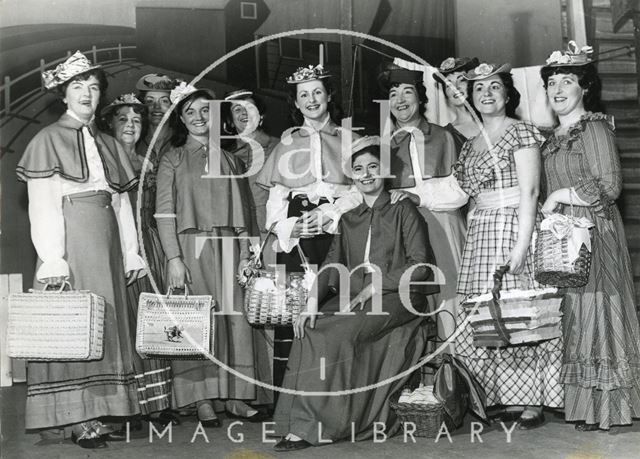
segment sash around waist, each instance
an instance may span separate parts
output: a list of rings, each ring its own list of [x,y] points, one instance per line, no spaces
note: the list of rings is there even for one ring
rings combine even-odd
[[[476,209],[482,210],[487,209],[493,209],[509,207],[517,207],[520,202],[520,190],[518,186],[506,188],[482,192],[475,197],[476,205]]]

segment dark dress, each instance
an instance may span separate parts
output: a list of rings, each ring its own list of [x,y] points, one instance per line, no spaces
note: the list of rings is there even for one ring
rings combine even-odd
[[[622,183],[620,164],[612,125],[607,117],[600,113],[588,113],[572,126],[564,136],[552,135],[543,146],[544,174],[546,189],[549,194],[558,189],[572,187],[583,201],[595,203],[591,206],[574,206],[573,213],[576,217],[586,217],[596,225],[591,232],[592,258],[588,283],[584,287],[567,289],[563,318],[564,352],[561,379],[565,389],[565,419],[569,421],[584,421],[606,430],[613,425],[630,424],[633,417],[640,417],[640,331],[634,302],[633,279],[622,219],[614,201],[620,194]],[[562,204],[559,213],[568,214],[572,212],[569,206]]]
[[[334,238],[324,264],[340,263],[350,270],[364,262],[369,227],[371,231],[369,261],[380,268],[382,281],[376,289],[382,292],[382,309],[387,315],[367,315],[372,309],[372,300],[367,301],[364,310],[356,309],[354,315],[333,315],[341,308],[341,302],[352,298],[371,282],[371,276],[360,267],[351,275],[349,291],[340,287],[335,269],[329,268],[320,271],[318,282],[319,299],[332,287],[338,294],[320,306],[320,314],[314,329],[306,328],[304,338],[294,340],[283,384],[284,388],[302,392],[301,394],[281,393],[275,411],[276,433],[283,435],[292,433],[313,444],[319,444],[319,423],[323,439],[338,440],[352,436],[352,423],[355,439],[369,438],[373,422],[384,422],[389,436],[397,432],[399,423],[388,403],[389,396],[403,386],[409,376],[404,376],[375,388],[338,396],[305,394],[309,392],[334,392],[363,388],[394,377],[415,365],[423,354],[426,344],[426,334],[422,318],[404,306],[399,295],[406,295],[414,309],[421,314],[427,308],[424,286],[399,287],[401,276],[410,268],[415,268],[409,279],[413,282],[430,279],[431,269],[418,264],[434,261],[429,255],[427,226],[415,207],[407,199],[391,206],[389,194],[383,191],[371,209],[364,203],[341,216],[339,232]]]

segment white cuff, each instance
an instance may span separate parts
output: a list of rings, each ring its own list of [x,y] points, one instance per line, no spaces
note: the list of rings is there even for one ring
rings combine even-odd
[[[293,228],[296,223],[298,219],[297,217],[290,217],[280,221],[276,224],[275,231],[279,241],[280,247],[285,253],[290,253],[293,248],[299,243],[299,238],[292,238],[291,235]]]
[[[36,277],[41,283],[45,278],[64,276],[69,278],[69,268],[68,264],[64,259],[60,258],[56,258],[43,262],[37,272]]]
[[[323,229],[324,232],[332,234],[336,234],[337,232],[338,224],[343,212],[334,204],[326,203],[317,207],[320,212],[321,221],[324,222],[327,220],[331,220],[331,224],[326,228]]]

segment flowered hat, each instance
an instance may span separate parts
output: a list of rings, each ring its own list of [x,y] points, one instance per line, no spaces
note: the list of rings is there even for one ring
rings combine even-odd
[[[593,62],[590,56],[593,52],[593,48],[590,46],[584,46],[579,48],[575,41],[569,41],[567,51],[555,51],[547,58],[545,67],[574,66],[579,66],[586,65]]]
[[[325,71],[322,65],[319,64],[315,66],[310,65],[307,67],[300,67],[290,76],[285,80],[289,84],[297,84],[309,81],[318,80],[328,78],[331,76],[327,71]]]
[[[254,95],[253,91],[245,89],[240,89],[232,91],[231,91],[225,94],[224,99],[228,101],[246,98],[246,97],[250,97],[254,96]]]
[[[407,69],[394,64],[390,64],[378,75],[378,82],[383,90],[388,91],[394,83],[414,84],[414,85],[423,81],[423,72]]]
[[[170,91],[170,99],[172,103],[174,103],[184,98],[197,91],[198,89],[184,81],[176,80],[177,85]]]
[[[153,73],[142,76],[137,82],[135,86],[137,90],[142,91],[161,91],[170,92],[176,85],[176,81],[168,76],[163,74]]]
[[[443,61],[437,69],[437,72],[433,73],[433,78],[438,82],[444,84],[443,77],[455,72],[465,72],[479,65],[479,61],[475,56],[474,58],[464,57],[457,58],[449,57]]]
[[[42,78],[46,89],[52,89],[64,83],[79,74],[101,67],[100,65],[93,65],[80,51],[76,51],[75,53],[62,63],[57,66],[54,70],[50,70],[42,72]]]
[[[512,67],[509,63],[499,64],[486,63],[482,63],[465,73],[464,77],[468,80],[481,80],[497,74],[502,73],[510,72]]]
[[[146,112],[147,108],[132,92],[128,94],[123,94],[119,96],[115,99],[108,105],[103,108],[100,113],[102,117],[107,117],[118,109],[123,106],[135,106],[139,107]]]

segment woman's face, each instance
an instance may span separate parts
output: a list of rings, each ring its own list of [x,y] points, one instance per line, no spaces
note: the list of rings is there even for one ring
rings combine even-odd
[[[230,109],[234,126],[238,134],[245,134],[245,135],[253,133],[258,127],[261,121],[261,116],[257,108],[253,99],[249,98],[242,101],[233,102]]]
[[[125,106],[118,109],[113,115],[111,123],[114,137],[123,145],[135,145],[140,137],[142,129],[142,116],[134,111],[133,107]]]
[[[507,95],[507,91],[501,79],[497,74],[482,80],[474,81],[473,86],[473,91],[472,96],[474,105],[482,115],[495,115],[504,114],[506,111]]]
[[[370,153],[367,152],[360,155],[355,159],[352,165],[352,175],[356,188],[363,194],[373,195],[379,193],[383,188],[384,182],[380,175],[380,160]]]
[[[547,83],[547,96],[551,107],[557,115],[565,115],[569,114],[575,110],[584,110],[583,98],[585,90],[580,86],[578,76],[574,74],[556,74],[549,76]]]
[[[149,124],[153,126],[157,126],[166,112],[168,111],[171,106],[171,102],[169,97],[169,93],[165,91],[149,91],[145,94],[143,102],[147,106],[149,115]]]
[[[201,97],[191,102],[187,102],[182,108],[180,117],[189,132],[192,136],[204,136],[209,134],[209,100]]]
[[[463,106],[467,97],[467,80],[463,79],[464,72],[454,72],[447,75],[446,80],[452,85],[445,85],[445,93],[448,100],[453,106]]]
[[[74,80],[69,83],[65,91],[65,96],[63,100],[67,105],[67,108],[70,110],[83,121],[89,122],[93,116],[95,112],[99,102],[101,94],[99,81],[95,76],[91,76],[86,80]]]
[[[396,119],[398,123],[402,125],[416,120],[420,117],[419,106],[420,102],[418,92],[416,86],[411,84],[401,83],[389,89],[389,99],[391,112]]]
[[[297,84],[296,91],[296,98],[295,105],[301,112],[303,116],[307,119],[315,121],[321,121],[325,116],[328,110],[328,104],[331,98],[321,80],[314,80]]]

